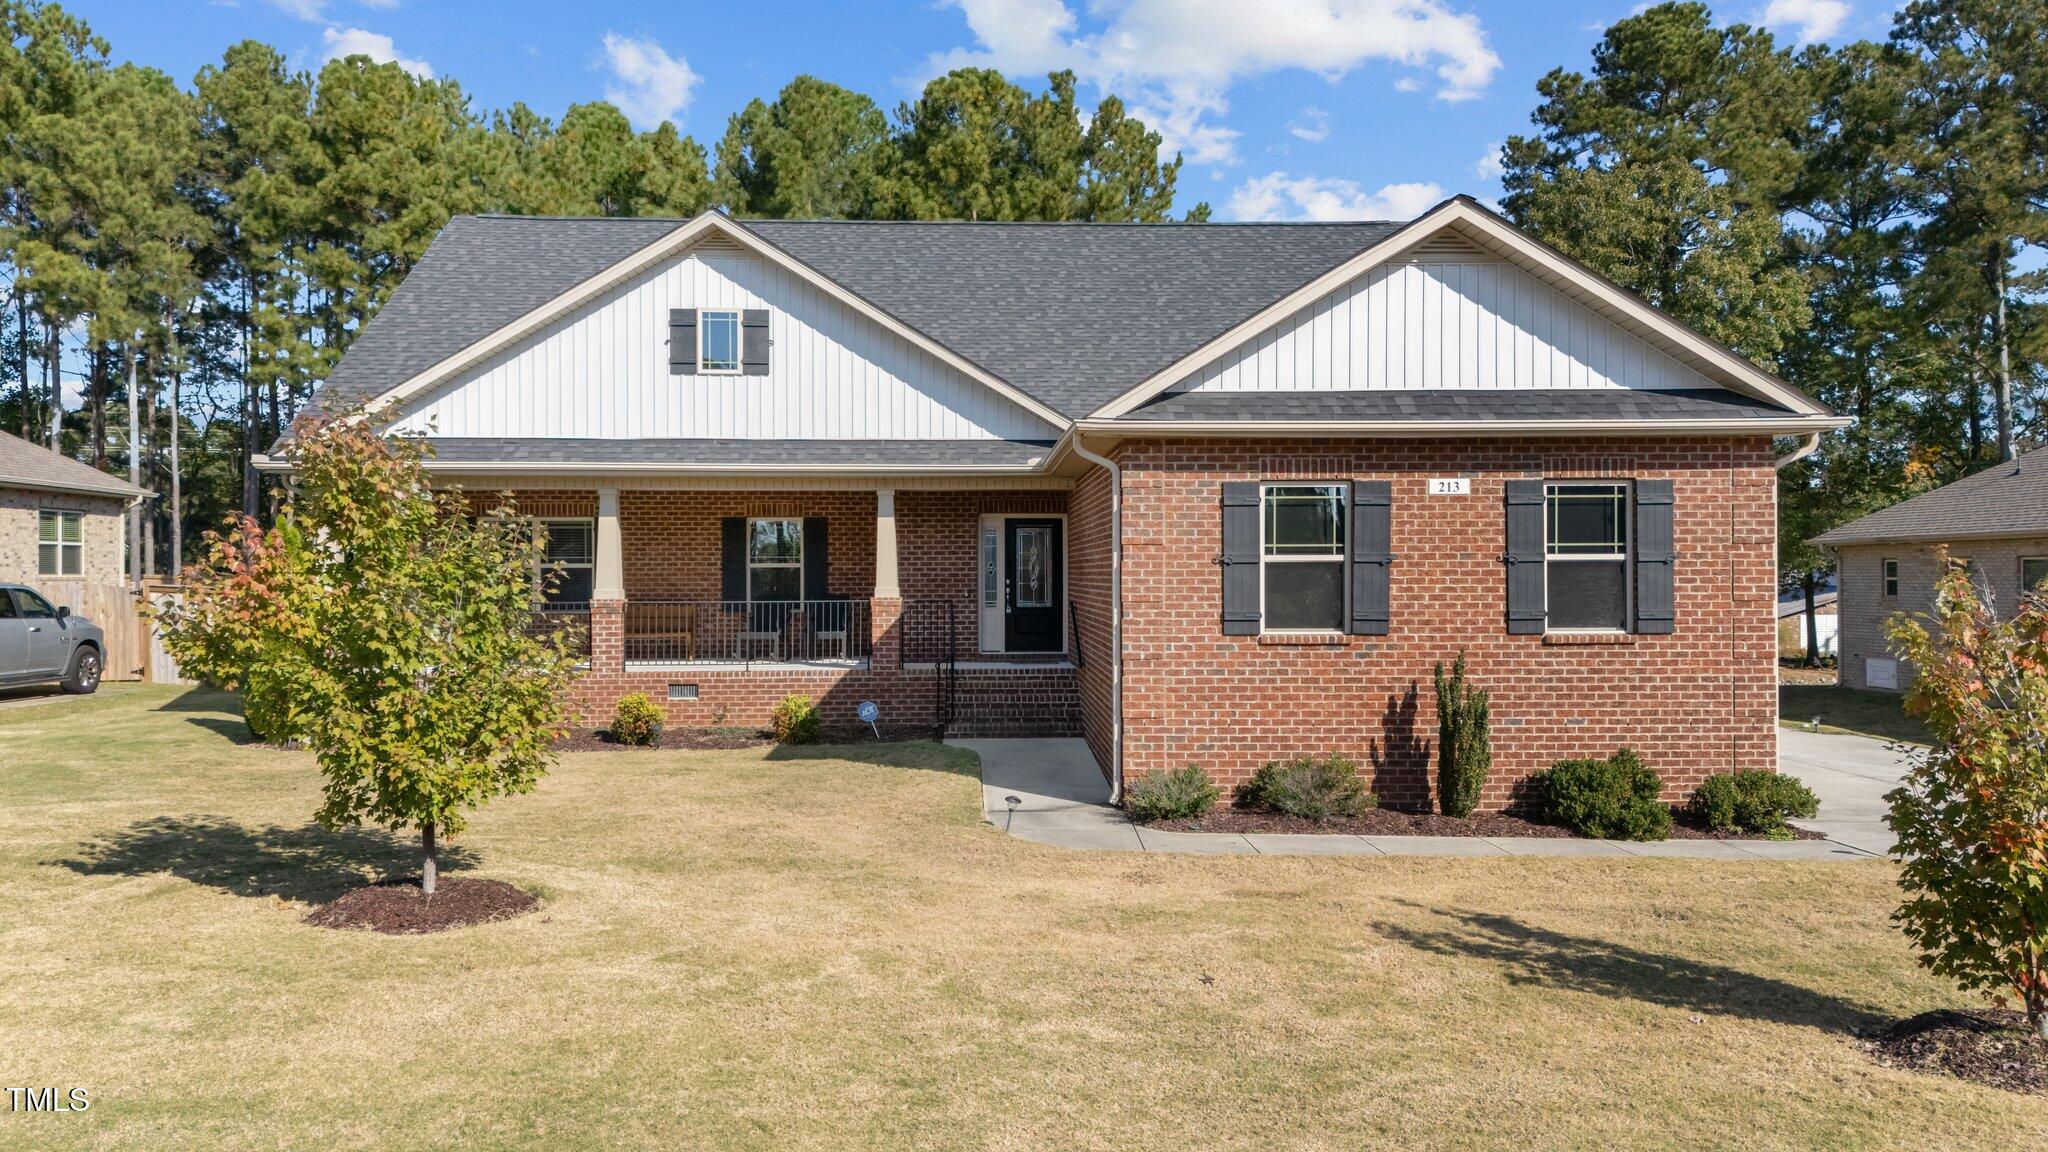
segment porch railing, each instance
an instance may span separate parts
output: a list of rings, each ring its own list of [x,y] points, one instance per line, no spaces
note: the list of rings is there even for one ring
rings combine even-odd
[[[538,606],[527,626],[528,635],[542,636],[565,630],[574,630],[574,652],[587,661],[590,656],[590,605],[586,602],[561,602]]]
[[[794,601],[723,601],[629,600],[624,607],[624,659],[629,663],[864,663],[871,657],[870,602],[842,599]]]

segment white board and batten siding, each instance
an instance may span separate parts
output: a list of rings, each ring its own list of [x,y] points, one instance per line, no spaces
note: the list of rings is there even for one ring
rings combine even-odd
[[[1449,237],[1423,244],[1398,262],[1377,266],[1179,384],[1174,391],[1256,391],[1600,388],[1681,389],[1714,387],[1700,374],[1526,271]]]
[[[1058,431],[1013,401],[962,374],[787,270],[731,244],[706,244],[633,280],[405,406],[395,428],[450,437],[846,439],[1055,439]],[[770,369],[767,376],[670,375],[667,343],[671,308],[768,309],[770,316]]]

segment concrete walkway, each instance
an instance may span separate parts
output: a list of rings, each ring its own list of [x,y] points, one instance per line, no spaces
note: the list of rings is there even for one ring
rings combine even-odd
[[[1779,770],[1804,782],[1821,800],[1817,819],[1793,821],[1799,826],[1824,833],[1829,839],[1878,854],[1887,853],[1896,841],[1883,821],[1888,808],[1883,796],[1898,785],[1907,765],[1884,741],[1860,736],[1808,732],[1780,727],[1779,734]]]
[[[1137,827],[1108,802],[1109,788],[1084,741],[1077,739],[963,739],[953,743],[979,755],[982,765],[984,819],[1020,839],[1068,848],[1198,854],[1360,856],[1509,856],[1664,857],[1736,860],[1828,860],[1871,859],[1871,853],[1850,845],[1825,841],[1745,841],[1681,840],[1641,843],[1581,839],[1192,833],[1163,832]]]

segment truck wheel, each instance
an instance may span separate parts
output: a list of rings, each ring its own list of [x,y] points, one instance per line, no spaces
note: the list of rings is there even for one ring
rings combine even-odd
[[[85,646],[75,652],[69,671],[61,684],[64,691],[74,694],[90,694],[96,691],[102,675],[101,656],[96,648]]]

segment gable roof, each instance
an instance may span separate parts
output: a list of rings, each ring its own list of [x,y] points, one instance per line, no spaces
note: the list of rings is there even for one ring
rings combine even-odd
[[[2048,447],[2030,452],[1840,526],[1814,539],[1814,543],[1831,546],[1865,543],[1934,541],[2031,536],[2048,537]]]
[[[148,491],[42,446],[0,431],[0,488],[13,487],[53,491],[97,494],[132,498],[154,495]]]

